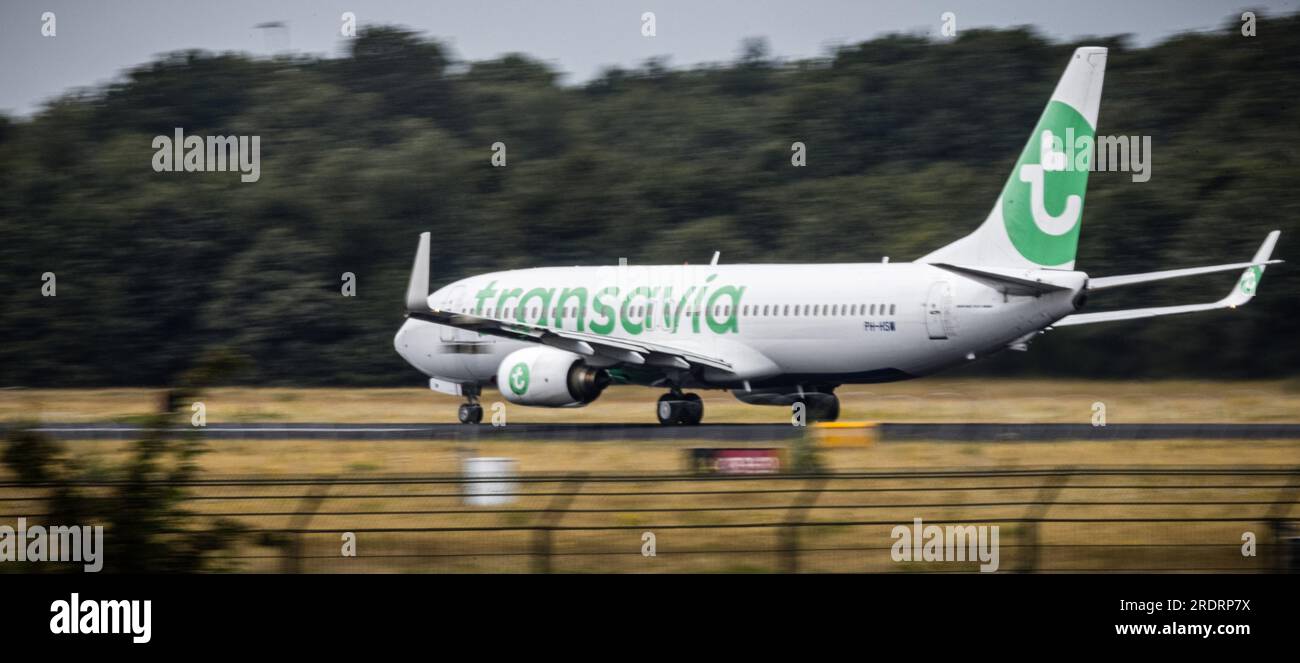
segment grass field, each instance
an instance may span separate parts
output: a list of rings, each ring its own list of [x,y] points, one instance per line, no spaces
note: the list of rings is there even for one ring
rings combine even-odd
[[[582,484],[562,523],[597,529],[559,532],[554,541],[557,571],[773,571],[782,569],[783,530],[775,526],[725,530],[728,524],[785,519],[794,496],[783,491],[802,479],[741,479],[739,493],[682,494],[677,491],[725,489],[728,485],[661,482],[652,475],[684,472],[690,447],[720,445],[712,440],[567,442],[507,439],[482,441],[226,441],[210,443],[198,461],[204,478],[314,476],[380,480],[397,475],[455,476],[466,456],[512,457],[525,474],[648,474],[627,485]],[[1013,520],[1031,513],[1021,504],[1038,498],[1043,480],[1010,481],[979,492],[962,491],[962,479],[934,479],[929,493],[825,493],[809,520],[827,522],[801,530],[803,571],[922,571],[890,562],[887,526],[844,527],[830,522],[974,517],[1005,522],[1006,571],[1028,563],[1025,542],[1045,544],[1044,569],[1255,568],[1236,552],[1243,528],[1265,528],[1262,514],[1272,503],[1294,513],[1294,489],[1285,478],[1221,478],[1226,488],[1088,490],[1080,476],[1046,514],[1055,517],[1110,518],[1162,515],[1250,519],[1246,522],[1104,525],[1064,522],[1031,531]],[[467,506],[459,498],[459,480],[439,483],[337,485],[310,524],[318,533],[303,536],[298,569],[313,571],[529,571],[535,559],[537,521],[550,505],[555,484],[525,484],[529,494],[501,510]],[[1089,422],[1096,402],[1105,403],[1108,422],[1300,422],[1300,392],[1285,382],[1131,382],[935,380],[842,389],[845,420],[950,422]],[[1134,442],[881,442],[869,447],[820,449],[824,469],[837,472],[891,469],[949,469],[1300,466],[1300,444],[1293,440],[1171,440]],[[418,389],[216,389],[202,395],[210,422],[451,422],[457,400]],[[0,390],[0,421],[130,421],[154,410],[159,398],[156,390]],[[289,527],[307,489],[301,485],[233,487],[219,485],[196,488],[195,513],[234,518],[247,526],[274,530]],[[652,422],[656,390],[618,387],[587,409],[545,410],[508,406],[509,422]],[[61,448],[92,476],[109,476],[131,452],[132,441],[74,441]],[[706,422],[785,422],[785,410],[743,405],[726,393],[706,392]],[[243,571],[284,570],[285,551],[249,541],[239,546],[231,568]],[[360,559],[339,557],[339,532],[359,530]],[[38,514],[44,507],[38,495],[6,501],[11,515]],[[640,555],[642,529],[658,528],[661,554],[648,560]],[[489,527],[483,531],[383,531],[389,529],[465,527]],[[1205,507],[1180,506],[1159,500],[1205,500]],[[671,529],[716,524],[725,529]],[[872,490],[895,483],[873,479]]]
[[[842,419],[880,421],[1086,423],[1091,421],[1095,403],[1104,403],[1108,423],[1205,422],[1300,422],[1300,384],[1293,381],[1250,381],[1246,382],[923,379],[890,384],[841,387]],[[304,422],[383,423],[454,422],[458,399],[418,388],[364,389],[221,388],[209,390],[202,397],[209,422]],[[0,421],[30,420],[53,422],[124,421],[150,413],[158,406],[160,391],[147,389],[0,390]],[[594,403],[582,409],[541,409],[505,404],[508,423],[654,423],[654,404],[661,392],[650,388],[613,387]],[[745,405],[724,391],[704,391],[705,423],[788,421],[789,411],[783,408]],[[491,390],[482,399],[487,406],[503,400]]]
[[[214,443],[200,461],[206,478],[255,478],[246,485],[215,484],[192,487],[187,508],[205,521],[222,516],[265,532],[307,527],[298,548],[284,549],[245,537],[225,562],[237,571],[392,572],[526,572],[536,568],[538,527],[564,491],[575,492],[550,522],[563,528],[553,533],[553,570],[576,572],[770,572],[785,569],[786,529],[780,526],[810,479],[758,477],[684,481],[660,478],[657,473],[682,473],[688,447],[710,442],[488,442],[471,445],[452,442],[251,441]],[[891,523],[972,518],[1002,525],[1002,570],[1126,570],[1179,569],[1249,571],[1273,563],[1274,557],[1244,558],[1238,551],[1244,530],[1270,541],[1269,510],[1281,517],[1297,512],[1297,485],[1285,476],[1087,476],[1071,477],[1049,508],[1036,509],[1050,475],[975,478],[942,476],[913,480],[895,475],[861,480],[833,479],[805,515],[810,525],[799,530],[801,571],[945,572],[974,570],[972,565],[895,564],[889,555]],[[880,443],[872,447],[824,449],[819,454],[829,470],[1058,468],[1232,466],[1298,464],[1295,441],[1172,441],[1140,442],[1012,443]],[[577,481],[520,483],[521,495],[509,504],[487,507],[465,504],[460,483],[455,477],[464,456],[510,456],[529,475],[646,473],[627,482]],[[64,448],[90,469],[116,466],[131,442],[69,442]],[[342,478],[320,494],[329,496],[307,521],[296,517],[315,491],[300,483],[268,484],[261,480],[304,475]],[[45,506],[30,489],[0,489],[9,516],[38,514]],[[355,532],[360,557],[347,559],[339,554],[342,532]],[[652,559],[640,555],[643,532],[655,533],[660,553]],[[1192,522],[1119,522],[1142,517],[1196,517]],[[1061,519],[1036,529],[1020,520],[1029,516]],[[419,481],[385,482],[396,475],[427,477]],[[1023,546],[1045,546],[1039,559]]]

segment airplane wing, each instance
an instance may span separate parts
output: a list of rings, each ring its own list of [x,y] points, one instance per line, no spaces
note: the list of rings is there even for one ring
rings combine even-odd
[[[412,318],[480,333],[547,345],[586,356],[603,356],[625,363],[687,369],[698,366],[730,371],[733,365],[723,359],[694,352],[684,348],[640,340],[612,337],[573,330],[558,329],[510,320],[504,320],[469,314],[427,308],[423,311],[408,311],[407,315]]]
[[[646,341],[612,337],[573,330],[558,329],[512,320],[506,320],[471,314],[430,308],[428,304],[428,274],[430,233],[421,233],[406,296],[407,317],[479,333],[537,343],[587,356],[600,356],[633,365],[649,365],[669,368],[688,369],[696,366],[734,373],[734,364],[721,358],[700,353],[687,348]]]
[[[1071,326],[1170,315],[1236,307],[1246,304],[1255,294],[1266,265],[1280,263],[1282,260],[1269,260],[1280,233],[1275,230],[1270,232],[1250,262],[1216,266],[1163,271],[1140,274],[1090,279],[1089,290],[1107,288],[1191,275],[1244,268],[1243,272],[1227,296],[1215,302],[1201,304],[1155,307],[1070,315],[1054,323],[1053,327]]]

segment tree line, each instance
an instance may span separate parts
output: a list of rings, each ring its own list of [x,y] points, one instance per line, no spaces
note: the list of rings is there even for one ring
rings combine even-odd
[[[705,262],[718,249],[724,262],[910,261],[971,231],[987,214],[1076,43],[1055,43],[1029,29],[969,30],[948,41],[903,34],[877,38],[800,61],[774,58],[761,40],[746,40],[734,62],[682,69],[655,58],[634,69],[611,68],[584,84],[565,84],[560,71],[522,54],[466,63],[439,41],[395,26],[363,29],[341,57],[262,56],[179,51],[130,70],[112,83],[58,97],[29,118],[0,117],[0,303],[0,386],[167,385],[204,355],[237,356],[243,367],[235,383],[275,385],[403,385],[421,380],[391,349],[417,233],[432,230],[434,284],[483,271],[544,265]],[[1151,180],[1138,183],[1123,171],[1091,174],[1077,267],[1097,276],[1246,260],[1269,229],[1284,230],[1275,256],[1286,258],[1300,225],[1297,149],[1300,140],[1300,15],[1262,18],[1255,37],[1242,37],[1236,23],[1138,48],[1124,35],[1086,41],[1111,48],[1098,134],[1152,137]],[[1300,367],[1294,300],[1300,278],[1286,265],[1268,269],[1255,302],[1241,310],[1056,331],[1036,340],[1029,353],[1011,352],[964,370],[1000,375],[1293,377]],[[237,172],[155,172],[153,140],[182,128],[185,135],[260,136],[258,181],[244,183]],[[1234,277],[1221,274],[1092,297],[1096,308],[1210,301],[1225,294]],[[795,142],[805,145],[806,166],[790,163]],[[491,163],[500,143],[507,166]]]

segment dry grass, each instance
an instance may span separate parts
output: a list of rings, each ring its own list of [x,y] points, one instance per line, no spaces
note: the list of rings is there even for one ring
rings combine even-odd
[[[666,483],[649,478],[629,484],[583,484],[560,523],[566,526],[617,526],[625,529],[556,532],[553,544],[556,571],[779,571],[785,534],[778,526],[741,529],[674,529],[668,526],[779,522],[788,515],[799,481],[768,479]],[[556,484],[526,484],[518,502],[496,509],[465,506],[454,482],[427,484],[337,484],[309,526],[322,532],[303,537],[303,570],[410,572],[529,571],[534,563],[539,510],[551,507]],[[1280,382],[1162,383],[937,380],[843,389],[845,418],[891,421],[1087,422],[1095,400],[1107,403],[1109,422],[1213,421],[1285,422],[1298,420],[1300,397]],[[214,441],[199,461],[205,477],[333,475],[353,479],[399,475],[455,475],[466,455],[514,457],[521,473],[681,473],[694,446],[720,446],[716,441],[528,441],[511,439],[482,441]],[[1134,442],[903,442],[821,450],[827,469],[837,472],[880,469],[1079,467],[1300,466],[1300,444],[1293,440],[1173,440]],[[1050,524],[1037,532],[1041,543],[1065,547],[1045,549],[1044,569],[1255,568],[1237,552],[1242,528],[1266,528],[1262,521],[1179,524]],[[1028,508],[1017,504],[1039,498],[1043,477],[1006,482],[980,493],[959,490],[970,479],[932,479],[928,492],[823,493],[811,522],[975,518],[1003,523],[1003,570],[1026,564],[1027,526],[1006,521],[1026,517]],[[205,395],[210,421],[426,422],[450,420],[456,400],[415,389],[217,389]],[[1118,518],[1158,514],[1254,519],[1267,507],[1235,503],[1298,499],[1274,486],[1285,478],[1228,477],[1229,490],[1067,489],[1047,514],[1059,517]],[[151,390],[0,391],[0,420],[90,421],[128,418],[150,412],[157,398]],[[817,526],[800,529],[801,569],[817,571],[955,570],[896,564],[889,559],[889,526]],[[227,514],[253,528],[284,529],[303,502],[305,486],[201,487],[193,510],[208,515]],[[510,422],[651,422],[655,390],[622,387],[585,410],[539,410],[510,406]],[[725,393],[706,393],[708,421],[784,421],[783,410],[742,405]],[[63,447],[89,467],[115,467],[128,455],[132,442],[79,440]],[[249,544],[238,549],[238,569],[257,572],[282,569],[281,550]],[[365,532],[374,528],[508,527],[503,531],[447,532]],[[358,531],[359,559],[339,557],[340,532]],[[657,529],[659,556],[640,556],[642,531]],[[1230,502],[1198,507],[1154,505],[1152,498]],[[40,500],[7,502],[14,514],[40,512]],[[686,490],[719,490],[709,495],[661,494]],[[872,480],[875,488],[902,485],[899,480]],[[1071,500],[1099,500],[1118,504],[1067,504]],[[1008,503],[1013,506],[982,508],[972,502]],[[1078,544],[1119,544],[1125,548],[1082,547]],[[621,491],[646,491],[644,495],[609,495]],[[254,493],[260,499],[228,499]]]
[[[303,536],[303,570],[337,572],[526,572],[534,567],[538,526],[560,490],[578,492],[555,525],[620,528],[554,532],[554,569],[563,571],[672,572],[764,572],[782,569],[783,523],[806,480],[758,478],[665,482],[651,476],[629,483],[521,483],[516,501],[496,508],[464,505],[458,482],[336,483],[307,527],[320,532]],[[1052,523],[1038,531],[1039,541],[1050,546],[1037,563],[1051,569],[1224,568],[1251,570],[1266,562],[1236,553],[1242,530],[1265,532],[1263,502],[1298,499],[1283,477],[1076,477],[1072,478],[1054,506],[1039,516],[1093,518],[1188,516],[1244,519],[1230,522],[1110,524]],[[801,569],[815,571],[971,570],[958,566],[899,565],[890,560],[890,525],[831,525],[838,521],[941,522],[947,518],[976,518],[1002,524],[1002,570],[1018,569],[1031,561],[1022,545],[1033,540],[1027,525],[1010,521],[1031,516],[1049,477],[835,480],[829,487],[867,487],[871,492],[826,491],[806,517],[817,525],[800,529]],[[522,473],[682,472],[687,448],[704,442],[482,442],[472,445],[450,442],[217,442],[201,460],[206,476],[338,475],[349,480],[409,475],[455,475],[465,454],[512,457]],[[880,443],[873,447],[823,449],[824,460],[833,471],[884,469],[981,469],[1065,466],[1164,467],[1300,464],[1295,441],[1171,441],[1139,442],[1009,443]],[[196,513],[232,517],[250,527],[273,530],[289,527],[309,490],[303,485],[213,486],[192,489],[206,499],[189,504]],[[66,447],[89,465],[112,465],[121,460],[129,442],[75,442]],[[248,543],[238,548],[238,569],[250,572],[283,570],[281,551]],[[341,532],[356,532],[361,558],[339,556]],[[652,559],[639,555],[643,531],[654,531],[660,554]],[[769,527],[678,529],[682,526],[743,524],[773,524]],[[1189,482],[1193,487],[1175,490],[1134,489],[1129,484],[1157,486]],[[1206,506],[1162,506],[1157,500],[1206,501]],[[507,528],[500,531],[425,531],[421,528]],[[924,492],[879,492],[881,488],[927,486]],[[1126,486],[1089,491],[1083,487],[1102,484]],[[965,486],[987,486],[991,490],[963,491]],[[1213,489],[1206,484],[1227,484],[1237,489]]]
[[[1095,402],[1105,403],[1108,422],[1300,422],[1300,389],[1290,382],[1007,380],[925,379],[891,384],[841,387],[842,418],[883,421],[1089,423]],[[219,388],[208,391],[203,397],[209,422],[305,422],[382,423],[454,422],[457,399],[417,388],[364,389]],[[32,420],[67,422],[123,420],[149,413],[157,407],[160,391],[147,389],[35,390],[0,390],[0,421]],[[658,390],[625,386],[612,388],[597,402],[583,409],[543,409],[506,405],[509,423],[653,423]],[[745,405],[723,391],[702,392],[706,405],[705,422],[787,422],[787,409]],[[488,392],[483,400],[488,404],[501,400],[496,392]]]

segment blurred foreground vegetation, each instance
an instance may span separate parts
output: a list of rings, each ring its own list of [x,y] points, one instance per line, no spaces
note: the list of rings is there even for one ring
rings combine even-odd
[[[105,87],[68,94],[29,119],[0,118],[0,311],[0,386],[168,385],[203,352],[236,353],[246,365],[237,382],[273,385],[394,385],[420,382],[391,346],[417,232],[433,230],[435,283],[493,269],[563,264],[704,262],[716,248],[725,262],[911,260],[968,232],[984,218],[1076,43],[1052,43],[1029,30],[967,31],[949,43],[901,34],[841,48],[815,61],[778,61],[755,39],[730,64],[679,70],[657,59],[634,70],[610,70],[586,85],[564,85],[559,72],[524,55],[461,63],[442,43],[395,28],[371,28],[357,37],[344,57],[256,58],[242,54],[174,53],[135,69]],[[1090,180],[1078,266],[1096,275],[1246,260],[1270,228],[1284,231],[1275,257],[1290,258],[1299,226],[1300,16],[1261,19],[1256,38],[1241,37],[1234,19],[1219,33],[1181,36],[1148,48],[1132,48],[1123,36],[1086,40],[1111,47],[1099,134],[1153,136],[1153,178],[1134,184],[1127,173],[1097,173]],[[1054,332],[1025,353],[1008,353],[966,371],[1085,376],[1293,376],[1300,372],[1295,269],[1270,268],[1254,304],[1240,311]],[[238,173],[154,173],[152,140],[182,127],[187,135],[259,135],[261,140],[261,181],[241,184]],[[1234,277],[1220,275],[1094,298],[1097,307],[1212,301],[1226,293]],[[807,168],[790,166],[790,145],[807,144]],[[491,167],[492,143],[507,144],[508,167]],[[41,297],[42,273],[56,273],[58,297]],[[357,297],[340,295],[344,272],[357,275]]]

